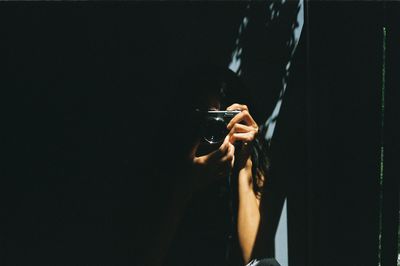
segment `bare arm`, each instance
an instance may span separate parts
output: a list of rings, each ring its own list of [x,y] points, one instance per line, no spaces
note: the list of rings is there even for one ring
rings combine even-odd
[[[237,158],[235,159],[239,170],[238,175],[238,202],[237,225],[238,238],[243,260],[246,265],[252,258],[252,255],[255,248],[256,239],[259,231],[260,219],[260,196],[255,193],[253,186],[252,165],[251,156],[250,158],[251,143],[255,138],[258,132],[258,127],[249,112],[247,106],[238,104],[234,104],[227,108],[229,110],[241,110],[242,112],[233,118],[228,125],[228,129],[230,129],[230,137],[231,143],[238,141],[244,142],[240,151],[237,151]]]
[[[238,192],[239,196],[237,225],[239,244],[241,248],[243,260],[246,265],[250,260],[251,260],[256,241],[256,239],[260,223],[260,200],[255,193],[253,189],[252,174],[252,163],[250,159],[248,159],[244,168],[239,171],[238,182]]]

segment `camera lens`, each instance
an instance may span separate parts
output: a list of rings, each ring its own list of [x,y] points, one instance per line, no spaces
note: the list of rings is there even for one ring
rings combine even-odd
[[[227,130],[225,121],[221,118],[217,117],[217,118],[213,117],[208,119],[207,119],[205,127],[204,138],[208,143],[212,144],[222,142],[227,134],[228,134],[228,130]]]

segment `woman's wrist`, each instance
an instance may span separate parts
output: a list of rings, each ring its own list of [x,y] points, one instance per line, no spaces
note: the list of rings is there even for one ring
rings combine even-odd
[[[243,167],[244,168],[240,169],[248,172],[248,170],[251,174],[252,168],[252,161],[250,155],[245,162]]]
[[[244,164],[244,166],[239,170],[238,174],[238,178],[239,192],[243,191],[247,191],[251,190],[252,193],[253,191],[253,185],[252,166],[252,162],[250,158],[248,158]]]

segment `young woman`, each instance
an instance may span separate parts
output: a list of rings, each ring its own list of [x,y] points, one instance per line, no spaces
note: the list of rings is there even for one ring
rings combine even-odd
[[[175,121],[177,130],[172,133],[179,142],[180,150],[175,150],[175,154],[183,155],[171,172],[176,180],[172,186],[172,196],[161,223],[163,228],[157,235],[158,240],[151,250],[149,259],[153,265],[246,265],[254,259],[262,256],[262,234],[260,234],[261,215],[263,188],[267,177],[268,163],[264,142],[258,135],[259,128],[251,114],[245,89],[238,77],[230,70],[210,65],[205,65],[186,72],[181,87],[187,89],[179,92],[185,96],[179,106],[181,116]],[[225,123],[225,135],[219,140],[210,142],[205,135],[209,130],[207,121],[208,111],[217,111],[219,110],[236,111],[235,115]]]

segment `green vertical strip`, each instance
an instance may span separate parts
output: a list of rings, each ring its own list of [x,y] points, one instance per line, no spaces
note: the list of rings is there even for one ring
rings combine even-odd
[[[386,76],[385,78],[386,70],[386,27],[383,27],[383,40],[382,71],[382,78],[381,99],[381,143],[380,164],[380,184],[382,190],[383,188],[383,180],[384,160],[384,120],[385,100],[385,84]]]
[[[379,198],[380,202],[379,217],[379,250],[378,252],[379,266],[382,264],[382,233],[383,227],[382,229],[383,219],[383,190],[384,168],[384,119],[385,97],[385,90],[386,58],[386,27],[383,27],[383,37],[382,60],[382,69],[381,104],[381,109],[380,107],[381,115],[381,128],[380,151],[380,166],[379,179],[380,193]]]

